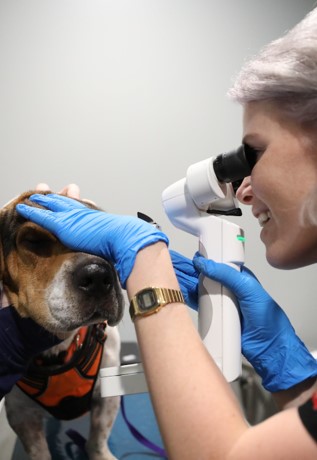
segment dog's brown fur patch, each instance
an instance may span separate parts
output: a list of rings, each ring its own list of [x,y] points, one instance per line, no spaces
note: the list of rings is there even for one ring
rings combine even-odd
[[[102,318],[101,311],[99,317],[96,311],[96,317],[89,320],[89,310],[93,309],[90,299],[84,299],[88,304],[87,308],[87,322],[83,311],[81,317],[81,323],[90,324],[99,320],[108,319],[110,324],[114,324],[120,320],[122,315],[122,302],[116,302],[121,295],[118,281],[112,264],[98,257],[72,251],[61,244],[54,235],[34,223],[27,221],[17,213],[15,208],[18,203],[24,203],[41,208],[27,198],[34,192],[30,191],[25,193],[10,203],[0,211],[0,236],[1,252],[0,256],[1,276],[4,291],[9,300],[22,316],[29,316],[44,327],[55,332],[59,326],[56,321],[51,324],[50,318],[51,310],[47,293],[48,286],[53,285],[54,279],[57,284],[57,274],[63,270],[64,280],[59,279],[60,284],[66,282],[72,287],[73,270],[80,269],[86,258],[89,264],[104,266],[105,276],[105,284],[109,276],[109,284],[113,284],[113,294],[111,298],[112,306],[109,301],[107,305],[108,310],[104,308],[104,314],[109,318]],[[102,309],[100,298],[96,304],[96,310]],[[66,309],[68,300],[64,299]],[[75,299],[68,299],[73,304]],[[89,207],[94,207],[90,204],[84,203]],[[71,328],[79,326],[74,323]],[[82,290],[78,295],[84,294]]]

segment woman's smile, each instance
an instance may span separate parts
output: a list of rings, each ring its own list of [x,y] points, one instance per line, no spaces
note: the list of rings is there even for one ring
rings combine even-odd
[[[237,191],[237,197],[241,202],[252,206],[252,212],[261,228],[261,240],[265,244],[267,261],[273,266],[280,268],[295,268],[317,262],[317,234],[316,225],[300,226],[300,219],[303,203],[316,187],[317,179],[317,136],[311,128],[300,125],[291,119],[287,119],[271,102],[252,102],[245,105],[244,116],[244,134],[243,143],[248,145],[255,152],[256,160],[251,176],[245,179]]]

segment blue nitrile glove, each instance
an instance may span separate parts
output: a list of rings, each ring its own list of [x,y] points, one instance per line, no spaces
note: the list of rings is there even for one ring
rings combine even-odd
[[[47,195],[37,194],[31,196],[31,201],[47,208],[41,209],[22,204],[17,205],[17,211],[24,217],[31,220],[54,234],[64,244],[74,250],[91,253],[112,261],[115,265],[121,284],[125,288],[126,282],[133,268],[137,252],[141,249],[162,240],[168,245],[168,237],[150,224],[136,217],[115,215],[89,208],[77,201],[60,195],[51,194]]]
[[[273,392],[287,389],[309,378],[317,375],[317,362],[297,335],[288,318],[284,312],[268,294],[250,270],[243,266],[241,272],[225,264],[217,263],[196,254],[193,260],[194,264],[198,271],[228,288],[237,297],[242,315],[242,352],[247,359],[262,378],[263,385],[268,391]]]
[[[186,303],[188,306],[197,311],[198,311],[198,283],[199,273],[194,266],[192,260],[186,257],[175,251],[169,250],[175,272],[182,292]]]

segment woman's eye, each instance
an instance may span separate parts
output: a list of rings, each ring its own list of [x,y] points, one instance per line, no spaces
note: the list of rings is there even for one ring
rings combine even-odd
[[[253,147],[248,144],[245,143],[244,146],[245,153],[246,157],[251,169],[252,170],[255,165],[258,161],[264,152],[264,150],[263,148],[259,148]]]
[[[265,150],[259,149],[254,149],[253,148],[256,159],[256,163],[259,160],[264,151]]]

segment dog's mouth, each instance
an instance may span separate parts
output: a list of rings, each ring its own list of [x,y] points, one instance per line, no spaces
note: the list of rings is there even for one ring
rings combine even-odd
[[[49,323],[44,325],[44,327],[54,333],[65,332],[70,332],[80,327],[84,326],[88,326],[99,323],[106,322],[110,326],[114,326],[118,324],[122,318],[122,313],[112,314],[108,315],[99,311],[95,311],[90,316],[86,316],[66,317],[62,318],[58,315],[59,316],[54,315],[52,319]]]
[[[116,312],[110,312],[105,314],[103,309],[102,313],[98,310],[92,313],[92,315],[85,322],[85,324],[89,325],[94,324],[105,321],[110,326],[114,326],[118,324],[122,318],[122,310],[118,307]],[[81,322],[82,324],[82,319]]]

